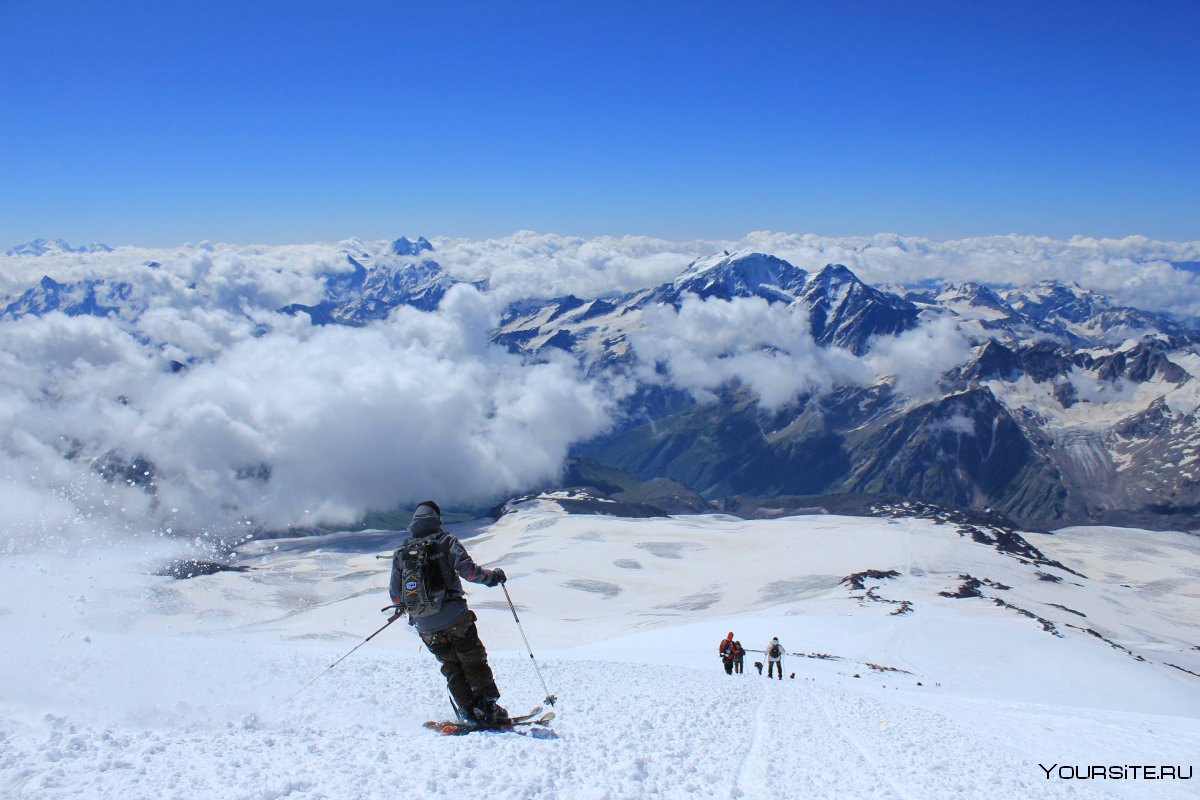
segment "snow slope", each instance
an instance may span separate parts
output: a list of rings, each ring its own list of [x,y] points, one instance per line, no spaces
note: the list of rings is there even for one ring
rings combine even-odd
[[[251,569],[179,580],[149,574],[185,549],[178,543],[127,537],[7,553],[0,562],[0,798],[336,798],[433,797],[590,798],[728,798],[1195,797],[1196,780],[1065,780],[1038,765],[1170,765],[1194,772],[1200,749],[1200,634],[1197,628],[1196,536],[1115,529],[1071,529],[1054,536],[1025,535],[1047,559],[1019,558],[936,520],[819,516],[753,521],[715,515],[645,520],[566,515],[545,498],[523,504],[494,524],[472,523],[455,528],[481,563],[501,566],[560,716],[544,735],[481,734],[451,739],[423,731],[420,722],[447,712],[442,678],[415,635],[399,622],[332,669],[328,667],[383,624],[388,562],[375,559],[393,547],[398,535],[385,531],[248,543],[237,562]],[[522,711],[545,696],[500,589],[475,588],[470,594],[508,708]],[[767,681],[747,662],[745,676],[725,676],[715,646],[729,629],[750,649],[777,635],[790,652],[784,681]],[[853,588],[841,579],[868,569],[898,572]],[[975,577],[980,597],[950,597],[968,582]]]

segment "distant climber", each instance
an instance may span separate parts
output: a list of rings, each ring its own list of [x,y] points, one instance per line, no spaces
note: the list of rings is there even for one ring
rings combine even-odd
[[[739,641],[735,640],[732,645],[733,669],[735,674],[743,674],[744,670],[744,662],[745,650]]]
[[[785,651],[783,647],[780,643],[778,637],[773,637],[770,643],[765,650],[768,662],[768,678],[773,677],[776,670],[778,671],[778,679],[783,680],[782,659]]]
[[[733,632],[729,632],[726,638],[721,641],[718,651],[726,674],[732,674],[734,663],[734,645]]]

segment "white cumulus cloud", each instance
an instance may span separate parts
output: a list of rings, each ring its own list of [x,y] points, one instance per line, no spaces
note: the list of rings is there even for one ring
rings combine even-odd
[[[114,514],[118,505],[150,515],[154,523],[225,532],[244,517],[269,527],[322,522],[349,522],[365,512],[433,496],[449,503],[486,500],[557,475],[570,444],[607,429],[614,401],[606,384],[584,381],[568,359],[528,365],[485,340],[495,321],[493,303],[470,286],[453,288],[436,314],[400,307],[386,320],[364,328],[312,327],[281,316],[273,333],[218,342],[199,323],[191,333],[206,347],[221,345],[210,358],[181,373],[169,372],[163,354],[131,337],[118,320],[52,315],[7,323],[0,359],[11,368],[0,379],[0,414],[10,431],[1,448],[11,473],[38,471],[37,481],[18,480],[13,491],[75,492],[96,482],[91,460],[113,450],[128,459],[139,456],[154,464],[157,500],[151,505],[140,489],[124,487],[124,497],[100,511]]]
[[[647,379],[653,369],[663,370],[670,382],[702,399],[711,397],[718,388],[735,381],[754,392],[763,406],[774,409],[803,393],[826,391],[833,386],[870,381],[871,373],[851,352],[835,348],[822,348],[813,341],[806,309],[798,304],[769,303],[761,298],[736,298],[730,301],[685,297],[678,311],[668,305],[648,308],[645,315],[646,328],[630,337],[639,358],[644,359]]]

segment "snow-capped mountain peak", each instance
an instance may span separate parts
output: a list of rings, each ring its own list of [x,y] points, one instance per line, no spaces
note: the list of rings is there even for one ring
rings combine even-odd
[[[135,315],[141,311],[140,307],[133,297],[133,288],[128,282],[90,279],[71,284],[62,284],[45,274],[35,287],[30,288],[0,310],[0,319],[15,319],[25,316],[39,316],[52,312],[59,311],[69,316],[88,316],[107,317],[111,315],[120,316],[124,314]]]
[[[859,354],[865,353],[872,337],[881,334],[895,334],[915,327],[919,312],[913,303],[897,295],[879,290],[864,283],[846,265],[830,264],[809,278],[799,298],[809,309],[814,339],[821,344],[843,347]]]
[[[448,289],[458,281],[444,271],[440,264],[431,259],[396,261],[389,259],[376,263],[347,254],[345,258],[351,267],[351,271],[327,271],[321,275],[325,288],[325,299],[316,305],[292,304],[281,309],[289,313],[307,312],[315,324],[342,324],[360,326],[370,321],[385,318],[392,309],[403,304],[428,311],[437,307]]]
[[[1040,330],[1080,341],[1099,338],[1113,344],[1131,336],[1157,332],[1172,334],[1182,330],[1179,324],[1163,315],[1115,305],[1104,295],[1082,287],[1053,280],[1047,280],[1028,287],[1019,287],[999,293],[1023,319]]]
[[[1017,312],[995,289],[983,284],[969,281],[967,282],[945,284],[935,296],[937,304],[976,316],[992,318],[1002,318],[1012,316]]]
[[[416,256],[425,251],[432,251],[434,246],[422,235],[414,242],[403,236],[392,242],[389,248],[393,254],[403,256]]]
[[[99,243],[94,243],[77,247],[73,247],[62,239],[35,239],[28,242],[9,249],[4,254],[10,256],[38,256],[59,253],[88,253],[111,252],[112,248],[105,244]]]
[[[1076,284],[1068,285],[1056,280],[1045,280],[1026,290],[1019,290],[1009,293],[1010,301],[1015,309],[1024,313],[1043,317],[1053,315],[1070,322],[1082,322],[1102,311],[1108,310],[1111,306],[1103,296],[1080,287]]]
[[[734,297],[760,296],[770,300],[792,300],[804,285],[808,273],[777,257],[758,252],[744,251],[733,253],[723,251],[715,255],[697,260],[660,292],[662,301],[676,303],[685,292],[704,298],[713,297],[728,300]]]

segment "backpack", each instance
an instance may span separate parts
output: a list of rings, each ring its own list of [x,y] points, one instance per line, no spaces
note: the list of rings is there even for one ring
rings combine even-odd
[[[781,655],[781,648],[778,643],[774,643],[769,647],[768,655],[772,658],[779,658]]]
[[[399,569],[401,578],[399,605],[408,613],[410,620],[435,614],[440,611],[447,600],[461,598],[461,593],[450,589],[451,583],[446,574],[448,565],[442,556],[438,536],[413,537],[396,549],[393,556],[394,563]]]

